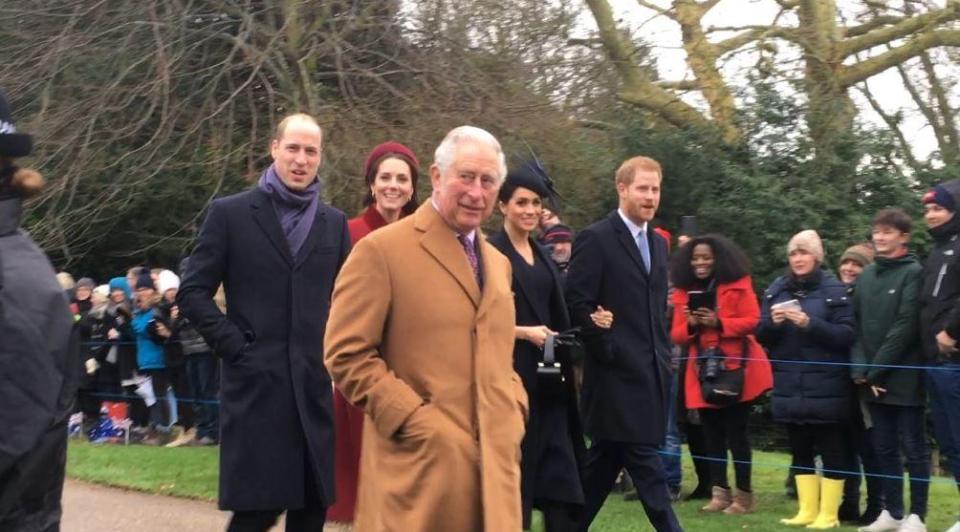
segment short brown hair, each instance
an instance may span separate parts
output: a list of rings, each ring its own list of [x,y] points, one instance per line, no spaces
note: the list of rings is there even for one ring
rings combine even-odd
[[[913,222],[911,217],[906,212],[899,208],[886,208],[879,211],[874,217],[871,226],[874,227],[881,225],[893,227],[902,233],[912,233],[912,226]]]
[[[313,116],[305,113],[294,113],[283,118],[277,126],[275,133],[274,140],[278,141],[282,139],[286,129],[290,124],[291,122],[298,121],[304,121],[316,125],[321,132],[321,139],[322,137],[322,128]]]
[[[645,156],[635,156],[623,162],[616,172],[615,176],[615,180],[617,184],[629,185],[633,182],[636,172],[640,170],[656,172],[662,181],[662,169],[660,163],[652,158]]]

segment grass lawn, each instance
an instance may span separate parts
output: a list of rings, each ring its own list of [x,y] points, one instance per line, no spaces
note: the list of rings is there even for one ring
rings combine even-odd
[[[70,439],[67,460],[67,477],[89,482],[181,497],[215,501],[217,496],[218,476],[218,447],[171,448],[153,447],[138,445],[91,444]]]
[[[217,448],[183,448],[173,449],[139,446],[95,445],[72,441],[68,455],[68,476],[91,482],[183,497],[211,500],[216,498],[218,472]],[[758,498],[757,513],[745,516],[706,515],[699,511],[702,501],[675,504],[684,529],[691,532],[727,532],[735,530],[777,531],[804,530],[778,524],[780,518],[793,516],[797,504],[783,495],[783,483],[789,458],[786,454],[757,452],[754,456],[753,482]],[[652,531],[645,517],[641,504],[635,501],[625,502],[619,494],[610,497],[591,530],[617,532]],[[932,482],[928,526],[931,531],[945,531],[955,521],[959,502],[957,489],[949,479],[940,477]],[[693,472],[689,459],[684,458],[685,491],[692,489]],[[856,531],[856,527],[845,527],[837,530]],[[535,522],[535,530],[542,530]]]

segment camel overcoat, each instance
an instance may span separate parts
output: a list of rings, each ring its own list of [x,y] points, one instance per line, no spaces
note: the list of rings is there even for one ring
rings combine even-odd
[[[521,529],[520,448],[527,411],[527,396],[512,364],[515,320],[510,262],[477,233],[477,246],[482,266],[482,292],[454,232],[428,201],[411,216],[379,230],[360,240],[342,269],[335,286],[325,342],[325,363],[339,390],[367,414],[364,427],[356,531],[515,531]]]

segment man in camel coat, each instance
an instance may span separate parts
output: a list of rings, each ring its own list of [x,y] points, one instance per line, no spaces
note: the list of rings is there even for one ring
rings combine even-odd
[[[488,132],[467,125],[451,130],[438,148],[430,172],[434,195],[411,216],[362,238],[350,255],[336,283],[325,344],[325,362],[338,388],[367,414],[364,429],[356,531],[508,531],[521,529],[520,448],[527,411],[527,397],[512,364],[515,319],[509,261],[484,240],[478,227],[491,213],[506,169],[500,143]]]

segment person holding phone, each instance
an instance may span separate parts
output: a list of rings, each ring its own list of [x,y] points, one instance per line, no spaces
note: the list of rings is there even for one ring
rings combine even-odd
[[[757,338],[767,349],[772,362],[774,379],[771,405],[774,420],[786,424],[797,488],[799,511],[794,517],[780,520],[785,524],[820,529],[839,526],[838,512],[841,502],[847,465],[842,427],[851,417],[851,404],[847,364],[855,335],[853,308],[845,287],[833,274],[823,268],[824,252],[820,236],[813,230],[805,230],[794,236],[788,243],[788,271],[774,281],[763,295]],[[822,459],[824,478],[817,478],[814,458],[819,454]]]
[[[705,436],[713,498],[702,510],[732,514],[741,514],[754,511],[754,499],[751,486],[751,450],[747,430],[747,422],[753,401],[772,387],[772,371],[765,354],[753,336],[760,312],[750,276],[750,264],[745,254],[735,243],[720,235],[696,236],[680,248],[671,263],[670,275],[674,284],[671,340],[681,346],[687,358],[682,378],[686,408],[699,410]],[[723,357],[722,368],[731,370],[744,365],[744,381],[739,399],[733,405],[723,406],[706,401],[700,382],[709,361],[702,356],[712,353]],[[733,497],[727,479],[727,455],[728,449],[734,461],[736,491]]]

